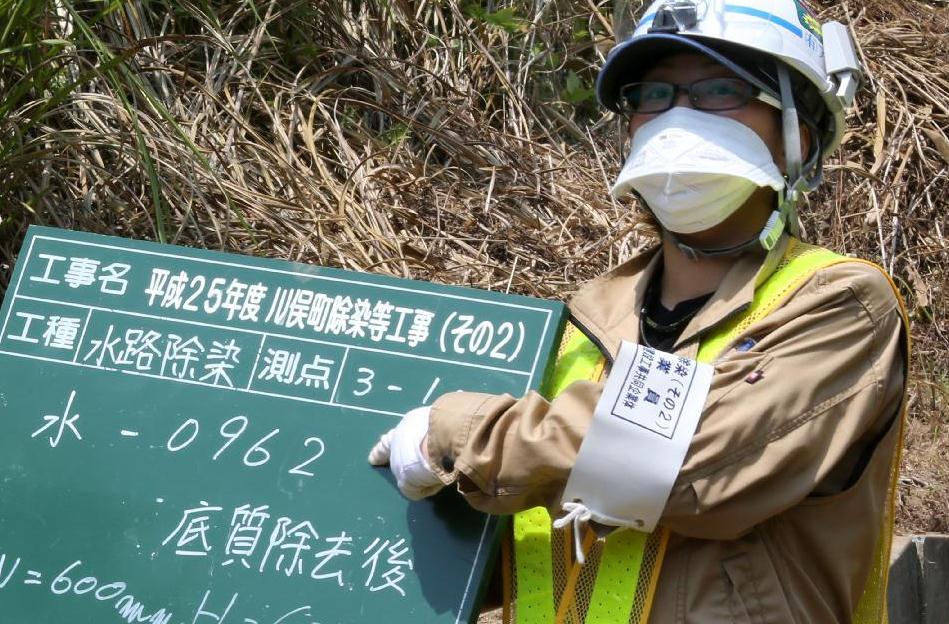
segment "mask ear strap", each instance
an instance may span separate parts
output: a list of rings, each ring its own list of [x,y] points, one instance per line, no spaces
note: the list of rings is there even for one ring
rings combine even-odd
[[[694,262],[701,257],[709,258],[714,257],[734,256],[750,250],[760,248],[760,242],[758,236],[749,240],[731,247],[715,249],[701,249],[690,246],[681,241],[677,235],[669,230],[665,230],[668,234],[674,243],[685,256]]]
[[[778,63],[777,69],[782,106],[784,149],[787,171],[788,182],[796,182],[802,176],[802,148],[800,140],[800,121],[793,95],[793,88],[788,70],[783,63]]]

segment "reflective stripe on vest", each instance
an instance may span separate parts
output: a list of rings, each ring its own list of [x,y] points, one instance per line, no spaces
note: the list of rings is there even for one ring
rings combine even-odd
[[[558,556],[562,569],[556,569],[553,562],[551,518],[543,507],[515,514],[513,530],[516,595],[514,608],[516,624],[618,624],[627,622],[645,624],[648,620],[669,531],[661,528],[649,535],[630,530],[613,531],[601,546],[598,557],[582,566],[572,560],[569,546],[573,539],[563,534],[560,541],[568,546]],[[702,338],[697,357],[698,361],[710,363],[727,350],[752,324],[761,320],[781,305],[820,269],[842,262],[862,262],[883,270],[871,263],[845,257],[791,238],[781,261],[773,273],[757,288],[748,309]],[[575,381],[601,379],[606,359],[596,346],[572,324],[567,324],[554,373],[547,387],[547,396],[554,397]],[[876,547],[875,566],[855,614],[855,623],[864,624],[884,622],[887,567],[892,530],[894,494],[899,463],[898,451],[891,466],[891,496],[884,514],[882,530]],[[584,550],[593,546],[593,532],[589,529],[584,541]],[[909,327],[904,309],[904,327]],[[890,280],[898,300],[898,291]]]

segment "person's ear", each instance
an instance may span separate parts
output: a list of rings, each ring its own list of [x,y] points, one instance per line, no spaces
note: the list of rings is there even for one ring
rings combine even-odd
[[[812,143],[811,129],[806,124],[803,123],[799,124],[802,159],[807,162],[810,152],[810,148]]]
[[[810,154],[810,149],[812,142],[812,135],[811,128],[803,123],[799,123],[799,133],[801,150],[802,164],[807,161]],[[775,162],[782,174],[787,174],[786,165],[785,152],[783,148],[774,154]]]

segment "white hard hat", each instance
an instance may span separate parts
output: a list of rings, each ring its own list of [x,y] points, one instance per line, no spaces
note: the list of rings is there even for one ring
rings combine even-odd
[[[851,105],[863,76],[848,29],[838,22],[820,23],[811,11],[799,0],[656,0],[649,6],[630,37],[618,37],[619,43],[610,52],[597,80],[596,91],[600,104],[615,112],[621,112],[620,90],[623,86],[638,79],[659,59],[669,54],[693,51],[707,55],[781,102],[785,158],[788,182],[777,209],[759,236],[761,245],[770,251],[787,226],[794,233],[797,229],[796,203],[801,193],[816,187],[821,177],[823,158],[839,146],[845,125],[845,109]],[[810,154],[802,154],[798,125],[802,121],[813,131]],[[691,253],[710,256],[731,254],[751,246],[754,240],[735,248],[720,250],[697,250],[678,244]]]
[[[597,79],[597,96],[606,108],[619,112],[619,88],[645,71],[662,52],[678,48],[691,49],[711,56],[760,88],[773,95],[779,90],[775,77],[771,82],[751,67],[777,61],[793,70],[792,77],[798,85],[802,81],[812,89],[814,102],[799,101],[805,120],[813,123],[820,134],[821,150],[825,156],[839,145],[844,130],[844,110],[851,102],[863,76],[847,28],[836,22],[821,24],[810,10],[798,0],[657,0],[650,5],[631,36],[612,49]],[[807,95],[797,92],[798,100]]]

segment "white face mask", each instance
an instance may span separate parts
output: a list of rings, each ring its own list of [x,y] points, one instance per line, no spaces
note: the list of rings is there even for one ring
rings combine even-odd
[[[676,107],[641,126],[634,135],[630,154],[611,191],[616,198],[634,189],[641,195],[662,225],[671,232],[686,234],[703,231],[721,223],[742,206],[757,188],[768,186],[779,192],[785,185],[785,180],[775,163],[767,146],[756,132],[736,120],[684,107]]]

